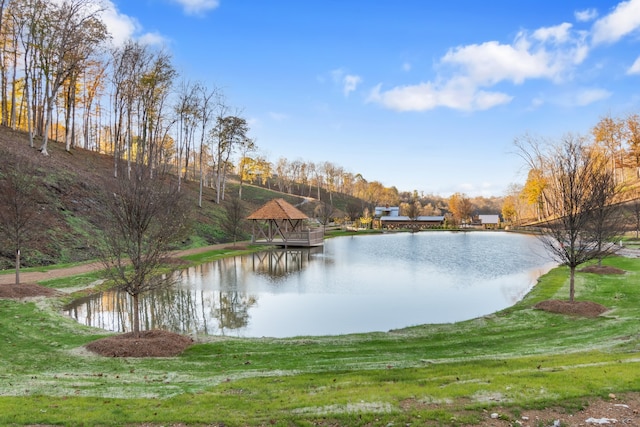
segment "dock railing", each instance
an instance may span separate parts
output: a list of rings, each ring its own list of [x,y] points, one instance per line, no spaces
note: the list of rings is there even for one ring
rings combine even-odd
[[[281,236],[275,237],[271,240],[263,239],[257,239],[252,235],[252,243],[257,244],[269,244],[283,246],[297,246],[302,247],[323,246],[324,232],[322,228],[315,228],[307,230],[288,232],[284,233],[284,240]]]

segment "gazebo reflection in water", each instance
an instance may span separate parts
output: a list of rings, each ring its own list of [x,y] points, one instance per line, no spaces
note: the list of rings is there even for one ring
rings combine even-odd
[[[261,252],[252,253],[253,271],[262,275],[267,275],[273,278],[283,277],[293,272],[301,271],[311,262],[312,256],[323,252],[323,247],[313,247],[309,248],[291,248],[273,249]]]

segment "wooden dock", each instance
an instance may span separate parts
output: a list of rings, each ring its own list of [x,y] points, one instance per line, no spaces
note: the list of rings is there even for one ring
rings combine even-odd
[[[257,238],[254,234],[252,237],[252,244],[260,244],[287,247],[313,247],[322,246],[324,242],[324,231],[320,228],[307,230],[278,233],[271,238],[267,238],[264,234],[261,238]]]

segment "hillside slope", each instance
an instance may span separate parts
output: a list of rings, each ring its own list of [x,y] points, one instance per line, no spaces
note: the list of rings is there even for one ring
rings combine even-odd
[[[95,243],[99,231],[101,206],[98,195],[104,182],[113,179],[113,157],[77,148],[68,153],[62,144],[50,142],[48,149],[50,156],[44,156],[38,151],[39,139],[35,143],[35,148],[31,148],[26,134],[0,126],[0,173],[5,173],[16,161],[27,161],[34,169],[34,177],[40,192],[37,202],[37,213],[28,225],[33,232],[31,240],[22,248],[22,266],[35,266],[88,260],[96,258]],[[221,243],[229,241],[221,230],[219,224],[225,210],[215,202],[215,190],[206,187],[203,192],[203,208],[194,208],[194,223],[191,237],[182,243],[182,247],[190,247]],[[243,197],[247,213],[274,197],[283,197],[309,215],[314,211],[315,203],[303,202],[303,198],[283,194],[266,189],[245,187]],[[3,242],[0,246],[0,269],[13,268],[14,258],[13,248]],[[198,182],[186,181],[182,187],[189,195],[195,206],[199,189]],[[227,185],[227,194],[237,191],[237,184],[231,183]],[[0,235],[0,243],[5,236]]]

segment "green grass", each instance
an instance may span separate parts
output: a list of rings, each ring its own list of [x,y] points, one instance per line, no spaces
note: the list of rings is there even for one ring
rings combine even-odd
[[[367,234],[380,234],[384,232],[381,230],[363,230],[355,231],[339,229],[334,230],[327,230],[325,233],[325,237],[328,238],[344,236],[353,236]]]
[[[214,250],[191,255],[184,256],[180,257],[192,264],[200,264],[231,256],[237,256],[264,250],[266,246],[249,246],[248,248],[241,245],[234,249],[233,243],[229,243],[228,247],[224,249]]]
[[[88,286],[101,280],[103,277],[100,271],[76,275],[75,276],[52,279],[39,282],[39,284],[47,287],[59,289],[82,287]]]
[[[553,314],[533,309],[534,303],[551,298],[567,299],[568,291],[567,269],[559,268],[549,272],[523,301],[496,314],[456,324],[424,325],[382,333],[282,339],[252,339],[210,338],[195,345],[179,357],[160,359],[120,359],[99,357],[82,352],[82,345],[106,334],[83,326],[58,314],[55,300],[34,302],[0,301],[0,425],[48,424],[75,425],[169,424],[206,425],[389,425],[462,425],[480,420],[483,412],[499,404],[514,411],[558,404],[577,411],[588,398],[640,390],[637,372],[640,367],[640,338],[636,324],[640,315],[640,260],[613,257],[604,263],[626,270],[627,274],[603,276],[583,273],[577,274],[577,299],[599,302],[612,310],[594,320]],[[230,255],[223,250],[188,258],[193,263]]]

